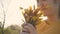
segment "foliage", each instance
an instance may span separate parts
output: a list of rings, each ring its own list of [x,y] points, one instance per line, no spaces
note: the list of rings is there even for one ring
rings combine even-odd
[[[17,25],[12,25],[6,28],[4,28],[3,32],[4,30],[4,34],[19,34],[20,32],[20,27]],[[1,31],[1,27],[0,30],[0,34],[2,34]]]
[[[2,34],[1,31],[1,27],[0,30],[0,34]]]
[[[20,30],[20,27],[17,25],[12,25],[7,28],[8,29],[10,34],[19,34]]]

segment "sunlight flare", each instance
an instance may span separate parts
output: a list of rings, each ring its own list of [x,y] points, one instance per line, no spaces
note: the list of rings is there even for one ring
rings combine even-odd
[[[43,19],[41,21],[47,20],[49,18],[46,16],[42,15],[42,16],[38,18]]]
[[[24,10],[25,9],[29,8],[29,6],[33,7],[35,5],[36,7],[37,3],[36,0],[20,0],[20,8],[21,6]]]

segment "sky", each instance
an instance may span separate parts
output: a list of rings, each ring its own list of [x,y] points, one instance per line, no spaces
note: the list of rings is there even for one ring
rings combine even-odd
[[[22,14],[22,10],[18,7],[23,7],[24,9],[29,7],[31,5],[32,7],[35,3],[36,6],[36,0],[0,0],[0,19],[1,23],[3,20],[3,16],[4,18],[3,14],[4,16],[3,11],[4,9],[6,16],[5,27],[4,25],[5,28],[11,25],[19,25],[19,26],[23,23],[22,18],[24,21],[24,18]],[[1,2],[2,2],[4,7],[2,7]]]

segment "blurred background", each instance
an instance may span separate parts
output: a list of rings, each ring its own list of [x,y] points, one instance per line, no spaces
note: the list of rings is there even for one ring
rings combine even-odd
[[[22,13],[23,11],[24,13],[24,9],[30,8],[28,7],[31,6],[33,10],[34,6],[35,6],[36,9],[38,5],[39,7],[39,2],[38,4],[37,0],[0,0],[0,34],[20,34],[21,28],[21,24],[25,23],[21,20],[23,19],[25,21],[24,17]],[[35,26],[37,27],[38,34],[59,34],[60,30],[60,22],[58,23],[52,23],[48,22],[50,23],[45,23],[45,21],[41,22],[43,23],[39,23]],[[45,18],[43,20],[48,18],[43,17],[41,18]],[[23,8],[20,8],[21,7]],[[35,18],[35,17],[34,16],[34,18]]]

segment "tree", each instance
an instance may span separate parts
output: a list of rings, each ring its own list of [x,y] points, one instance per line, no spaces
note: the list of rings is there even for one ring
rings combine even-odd
[[[1,30],[2,34],[4,34],[4,27],[6,15],[5,12],[3,3],[1,2],[2,7],[4,16],[3,19],[3,23],[1,27]]]
[[[3,21],[1,26],[1,32],[2,32],[2,34],[4,34],[4,25],[5,25],[5,20],[6,20],[6,13],[5,13],[9,9],[6,7],[7,9],[6,10],[4,8],[5,7],[5,4],[4,4],[5,2],[3,2],[4,0],[2,0],[0,2],[1,3],[1,6],[3,11]],[[9,3],[7,3],[9,5],[10,2]],[[7,0],[8,1],[8,0]],[[11,1],[11,0],[10,1]]]

